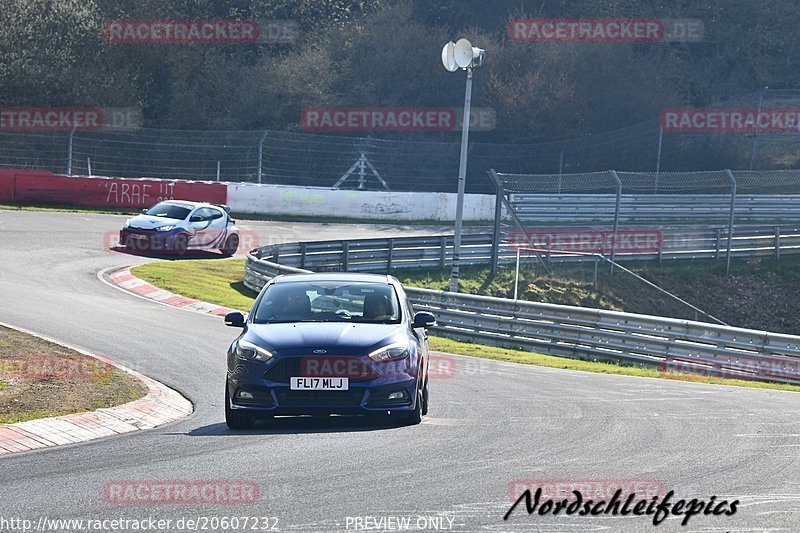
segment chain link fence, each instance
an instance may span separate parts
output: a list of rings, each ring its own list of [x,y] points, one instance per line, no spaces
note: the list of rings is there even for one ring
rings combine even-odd
[[[456,190],[460,144],[457,139],[445,140],[440,136],[416,140],[275,131],[200,131],[110,128],[94,132],[85,131],[41,133],[0,131],[0,168],[47,169],[59,173],[129,177],[214,180],[305,186],[337,187],[342,189],[452,192]],[[493,167],[505,172],[544,175],[549,187],[570,187],[578,178],[553,179],[554,174],[579,176],[601,169],[616,168],[627,189],[641,188],[650,193],[684,190],[698,191],[711,183],[697,175],[680,175],[684,171],[707,171],[721,168],[776,169],[800,167],[800,131],[729,133],[666,133],[657,119],[620,129],[571,140],[528,144],[504,144],[470,142],[467,193],[494,193],[494,185],[485,175]],[[717,104],[713,107],[761,109],[800,108],[800,91],[765,90]],[[756,173],[749,177],[743,173],[740,188],[762,189],[766,178]],[[776,175],[776,191],[791,185],[789,175]],[[727,187],[723,178],[718,187]]]

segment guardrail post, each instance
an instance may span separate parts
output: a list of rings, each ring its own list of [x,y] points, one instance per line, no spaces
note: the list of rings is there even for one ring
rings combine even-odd
[[[610,274],[613,274],[615,254],[615,248],[617,237],[617,232],[618,228],[620,211],[622,188],[622,183],[616,171],[610,170],[611,175],[615,181],[617,189],[614,219],[610,255],[611,264],[610,267]]]
[[[775,254],[776,260],[780,260],[781,251],[780,248],[780,242],[781,236],[780,231],[780,227],[775,227]]]
[[[277,263],[279,263],[280,253],[280,245],[277,244],[273,246],[272,253],[272,262]]]
[[[549,268],[550,267],[551,259],[551,250],[552,244],[551,235],[547,233],[546,240],[546,253],[545,258]]]
[[[342,254],[342,268],[344,272],[347,272],[349,267],[349,241],[343,241]]]
[[[387,262],[387,273],[391,272],[392,266],[393,255],[394,243],[394,239],[389,237],[388,241]]]
[[[440,241],[441,241],[440,248],[440,268],[443,269],[445,268],[446,260],[446,256],[447,236],[441,236]]]
[[[504,193],[504,191],[498,182],[496,188],[494,221],[492,237],[491,258],[491,275],[496,277],[498,269],[500,242],[502,206],[502,200]]]
[[[731,251],[735,210],[735,204],[737,187],[737,183],[734,175],[729,169],[725,169],[724,171],[731,181],[731,197],[729,218],[727,242],[726,274],[726,275],[730,275],[730,266],[732,250]]]
[[[306,256],[306,244],[301,242],[300,247],[300,254],[301,252],[300,261],[300,268],[303,269],[305,268]]]

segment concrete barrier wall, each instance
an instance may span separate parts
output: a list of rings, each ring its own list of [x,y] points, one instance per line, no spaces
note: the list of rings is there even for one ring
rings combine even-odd
[[[294,216],[347,217],[392,221],[428,220],[435,221],[455,221],[456,193],[420,192],[365,191],[342,190],[312,187],[299,187],[237,183],[228,183],[228,203],[234,212],[243,213]],[[464,205],[464,220],[492,220],[494,216],[494,195],[466,194]]]
[[[177,199],[209,202],[214,203],[225,203],[227,199],[227,186],[222,183],[170,180],[67,176],[41,171],[0,170],[0,201],[28,204],[48,204],[78,206],[147,208],[165,199]]]

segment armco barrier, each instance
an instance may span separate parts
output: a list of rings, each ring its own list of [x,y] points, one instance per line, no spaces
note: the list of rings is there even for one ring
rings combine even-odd
[[[39,171],[2,170],[0,174],[0,201],[19,203],[52,204],[99,207],[126,207],[137,208],[150,207],[161,200],[170,199],[178,199],[223,204],[227,202],[227,185],[223,183],[171,180],[65,176]]]
[[[717,325],[707,323],[593,309],[463,294],[409,287],[406,291],[416,310],[429,310],[437,316],[438,324],[435,332],[452,338],[509,347],[524,347],[538,352],[568,357],[638,364],[665,369],[742,379],[753,379],[795,384],[800,384],[800,337]],[[244,284],[258,292],[270,278],[280,274],[307,273],[307,269],[283,265],[268,253],[276,247],[265,247],[247,255]],[[351,248],[343,242],[329,243],[331,248],[342,247]],[[367,270],[363,262],[357,270]],[[386,269],[386,263],[380,263],[380,269]],[[393,239],[393,244],[406,239]]]
[[[255,257],[285,266],[317,270],[354,270],[368,272],[387,272],[394,268],[444,268],[452,263],[452,236],[424,236],[418,237],[368,239],[277,244],[260,248]],[[719,259],[724,256],[728,231],[724,228],[699,228],[671,227],[657,230],[663,234],[663,246],[659,251],[650,247],[643,253],[623,251],[617,253],[615,260]],[[800,227],[737,227],[732,240],[732,257],[779,256],[783,254],[800,253]],[[463,264],[489,264],[492,257],[492,234],[465,234],[462,238],[460,253]],[[593,257],[581,257],[559,254],[555,247],[552,253],[544,253],[553,261],[594,261]],[[504,264],[515,262],[515,250],[511,245],[501,249],[498,260]],[[547,248],[548,244],[537,243],[537,247]],[[569,231],[579,232],[586,231],[578,228]],[[525,246],[526,242],[516,243]]]

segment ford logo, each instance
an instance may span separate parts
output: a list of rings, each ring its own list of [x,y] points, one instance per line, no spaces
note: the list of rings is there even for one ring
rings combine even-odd
[[[313,351],[313,354],[321,355],[322,354],[326,354],[327,352],[327,350],[322,349],[318,349]]]

